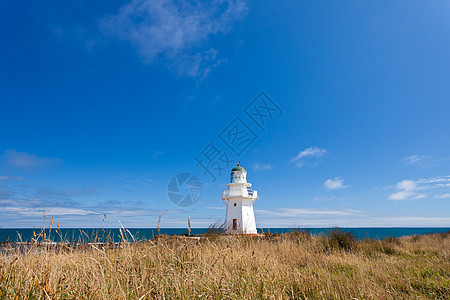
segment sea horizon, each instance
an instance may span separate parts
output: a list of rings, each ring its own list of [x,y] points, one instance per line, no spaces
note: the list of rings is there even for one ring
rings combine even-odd
[[[122,239],[120,229],[128,241],[143,241],[151,239],[158,234],[158,228],[133,228],[131,227],[123,229],[119,227],[97,228],[91,227],[89,228],[52,228],[51,230],[48,228],[0,228],[0,243],[9,242],[30,242],[34,236],[33,231],[36,235],[44,230],[46,239],[56,242],[78,242],[111,241],[118,242]],[[357,240],[362,240],[366,238],[377,239],[381,239],[389,237],[398,237],[414,235],[420,235],[432,233],[438,233],[450,231],[450,227],[335,227],[283,227],[257,228],[258,233],[274,233],[281,234],[299,230],[303,230],[315,235],[323,235],[333,229],[338,228],[346,232],[351,232]],[[172,228],[159,228],[159,234],[174,235],[188,235],[188,227],[174,227]],[[203,227],[191,227],[191,235],[200,235],[206,233],[209,228]]]

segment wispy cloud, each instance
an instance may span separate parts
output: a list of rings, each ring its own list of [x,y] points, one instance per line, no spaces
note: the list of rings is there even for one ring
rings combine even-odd
[[[256,209],[255,212],[257,224],[258,227],[285,227],[300,226],[329,227],[341,225],[351,220],[367,218],[367,212],[349,209],[337,209],[315,208],[274,208],[272,209]]]
[[[0,187],[0,206],[2,206],[2,201],[4,201],[10,198],[14,195],[14,193],[10,191],[5,189],[2,187]]]
[[[312,201],[316,202],[329,201],[335,200],[337,198],[334,196],[315,196]]]
[[[135,48],[145,62],[149,63],[161,56],[168,62],[170,67],[175,69],[180,76],[199,77],[207,76],[213,67],[222,62],[218,55],[218,51],[208,46],[209,38],[220,33],[227,33],[237,21],[244,17],[247,11],[246,1],[234,0],[216,0],[204,2],[200,1],[190,2],[174,0],[133,0],[120,8],[119,13],[104,19],[100,23],[101,30],[115,38],[130,42]]]
[[[206,209],[217,210],[224,210],[227,208],[224,206],[220,206],[218,207],[205,207]]]
[[[79,204],[73,204],[69,206],[58,205],[57,201],[52,203],[43,201],[40,199],[12,199],[0,200],[0,226],[14,226],[18,227],[29,226],[35,226],[41,223],[44,216],[44,210],[46,216],[55,216],[57,221],[66,227],[75,226],[99,226],[103,216],[106,212],[109,221],[117,224],[117,220],[121,220],[124,225],[128,222],[138,223],[142,226],[149,226],[149,223],[156,223],[158,214],[169,215],[181,214],[184,211],[178,210],[149,209],[137,204],[126,200],[124,206],[106,205],[93,205],[83,206]]]
[[[19,176],[2,175],[0,175],[0,181],[25,181],[29,179]]]
[[[349,210],[339,210],[317,209],[311,209],[289,208],[277,208],[279,209],[267,210],[256,210],[257,213],[265,215],[271,215],[281,217],[296,217],[316,215],[331,215],[340,216],[361,215],[365,213],[361,211],[348,209]]]
[[[43,208],[35,208],[13,207],[2,207],[2,213],[12,213],[28,217],[43,217],[45,211],[46,215],[56,216],[71,215],[79,215],[100,214],[90,210],[76,208],[58,207],[53,207],[45,209]]]
[[[397,216],[393,217],[375,217],[360,219],[350,220],[347,222],[348,226],[370,227],[374,226],[393,227],[443,227],[450,226],[450,217],[444,217],[414,216]]]
[[[335,178],[326,180],[324,183],[324,187],[329,190],[331,190],[344,189],[349,187],[349,185],[344,185],[344,181],[341,177],[337,177]]]
[[[420,199],[424,198],[431,197],[439,199],[445,199],[448,194],[450,194],[450,176],[442,176],[440,177],[427,178],[416,180],[410,180],[406,179],[401,181],[396,184],[395,188],[397,191],[389,195],[387,199],[397,201],[404,200],[409,200]]]
[[[256,171],[258,171],[271,170],[272,168],[271,164],[265,163],[267,164],[261,163],[256,163],[253,165],[253,169]]]
[[[57,158],[52,158],[40,157],[34,154],[30,154],[25,152],[19,152],[13,149],[9,149],[4,152],[1,156],[1,162],[5,167],[18,169],[25,170],[35,170],[40,168],[47,167],[58,164],[62,161]]]
[[[435,198],[440,199],[450,199],[450,193],[444,193],[446,194],[441,194],[435,195],[434,199]]]
[[[133,190],[137,188],[142,186],[145,187],[149,187],[154,186],[157,182],[158,181],[154,179],[155,176],[148,174],[135,174],[131,172],[122,172],[119,176],[115,176],[109,179],[113,181],[116,186],[127,189],[128,190]]]
[[[24,185],[6,186],[0,185],[0,208],[8,207],[35,208],[62,207],[79,207],[80,203],[74,200],[76,198],[85,198],[99,193],[98,189],[94,186],[90,186],[81,188],[67,189],[57,189],[46,187],[32,187]]]
[[[121,207],[110,209],[108,208],[96,207],[91,209],[100,213],[106,213],[110,217],[119,218],[117,219],[128,217],[146,216],[153,215],[158,215],[160,214],[165,215],[178,214],[182,212],[182,210],[166,210],[148,209],[136,207]],[[164,215],[163,218],[164,220]]]
[[[400,163],[407,167],[411,166],[432,167],[438,166],[447,161],[450,160],[450,157],[434,157],[431,155],[424,155],[414,154],[416,155],[411,155],[407,156],[400,160]]]
[[[317,159],[322,157],[327,153],[326,149],[322,149],[316,146],[312,147],[310,147],[300,151],[298,155],[290,160],[291,163],[294,163],[300,168],[304,165],[305,161],[309,159]]]
[[[432,156],[424,155],[409,155],[402,159],[400,162],[408,166],[418,164],[426,159],[430,158]]]
[[[29,208],[25,207],[2,207],[2,213],[17,214],[23,217],[33,218],[37,217],[40,218],[44,216],[44,210],[46,216],[54,216],[77,215],[83,216],[90,215],[102,215],[106,213],[109,218],[119,219],[122,218],[142,216],[166,214],[177,214],[181,212],[180,210],[158,210],[134,208],[129,207],[125,208],[118,208],[88,207],[80,208],[58,207],[37,208],[33,207]]]
[[[274,217],[274,215],[264,214],[259,213],[256,211],[257,214],[256,219],[258,227],[290,227],[294,226],[305,227],[354,227],[446,227],[450,226],[450,217],[442,216],[431,217],[429,216],[399,216],[385,217],[371,216],[365,212],[356,212],[353,214],[330,214],[326,215],[310,214],[291,216],[293,215],[282,215],[279,217]]]
[[[77,189],[73,189],[61,190],[45,187],[47,188],[39,188],[35,194],[36,197],[47,199],[63,200],[67,199],[71,199],[72,197],[83,196],[89,196],[99,193],[98,189],[94,186],[91,186],[82,188]]]
[[[396,188],[398,191],[389,195],[389,200],[400,200],[415,199],[419,199],[425,197],[425,195],[423,194],[417,193],[417,185],[415,181],[409,180],[404,180],[398,183],[397,182]]]

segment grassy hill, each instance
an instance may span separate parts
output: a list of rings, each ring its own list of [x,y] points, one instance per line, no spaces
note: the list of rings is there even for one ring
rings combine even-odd
[[[450,233],[433,234],[377,240],[356,241],[353,236],[337,229],[322,238],[299,231],[280,235],[268,234],[261,236],[234,236],[212,235],[205,237],[158,236],[152,240],[111,249],[102,245],[90,245],[76,249],[61,247],[47,250],[37,245],[10,253],[3,252],[0,256],[0,299],[19,299],[30,298],[53,299],[191,299],[195,298],[220,299],[422,299],[450,299]]]

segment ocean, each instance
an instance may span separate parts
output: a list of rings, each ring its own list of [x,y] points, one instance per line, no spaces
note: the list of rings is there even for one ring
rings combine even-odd
[[[82,228],[78,229],[72,228],[65,228],[58,231],[54,229],[45,229],[45,236],[56,242],[66,241],[71,242],[94,242],[113,241],[117,242],[121,240],[120,228],[110,228],[106,229],[98,228]],[[380,239],[388,237],[398,237],[418,234],[437,233],[450,231],[450,227],[430,228],[393,228],[372,227],[368,228],[341,228],[343,231],[352,232],[357,239],[361,240],[365,238]],[[32,241],[34,234],[38,234],[42,231],[39,229],[0,229],[0,242],[17,242],[19,241],[28,242]],[[123,233],[126,237],[128,241],[141,241],[151,239],[158,234],[157,228],[128,228]],[[187,228],[161,228],[159,233],[170,235],[178,235],[187,234]],[[290,232],[298,229],[286,228],[262,228],[263,232],[280,233]],[[319,235],[324,234],[333,228],[300,228],[306,230],[315,235]],[[191,235],[202,234],[207,232],[208,228],[191,228]],[[257,229],[260,234],[261,229]]]

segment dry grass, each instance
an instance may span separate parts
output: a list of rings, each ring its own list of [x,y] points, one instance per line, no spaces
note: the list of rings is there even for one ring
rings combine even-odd
[[[342,236],[342,232],[337,231],[324,237],[312,236],[303,232],[296,232],[280,235],[275,234],[258,237],[241,237],[213,235],[200,239],[181,237],[159,236],[151,241],[136,244],[118,249],[104,249],[94,246],[83,249],[40,250],[35,248],[25,254],[0,254],[0,299],[21,299],[25,298],[62,299],[173,299],[209,298],[220,299],[383,299],[450,299],[450,234],[438,234],[406,237],[397,239],[355,241],[352,237]]]

